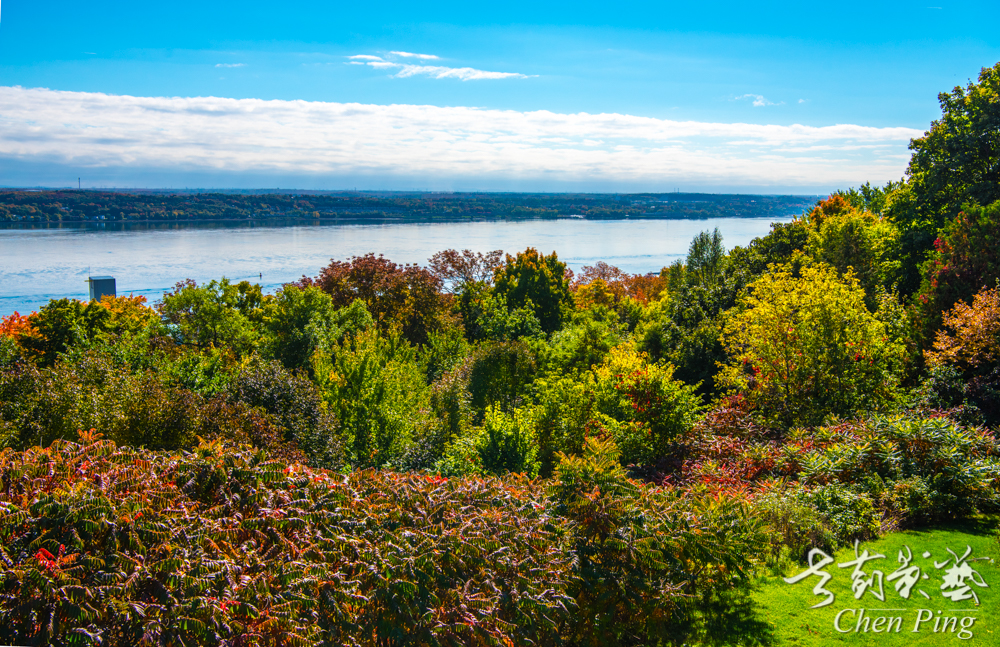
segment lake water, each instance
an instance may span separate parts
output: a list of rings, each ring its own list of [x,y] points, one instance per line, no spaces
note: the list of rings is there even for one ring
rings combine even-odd
[[[532,246],[547,254],[554,250],[574,271],[602,260],[634,274],[655,271],[686,255],[692,236],[718,226],[729,249],[768,233],[772,219],[721,218],[705,220],[608,220],[594,221],[571,219],[523,221],[334,225],[255,226],[247,224],[129,225],[123,230],[87,225],[32,229],[0,229],[0,315],[36,310],[53,298],[88,298],[87,275],[111,275],[116,278],[118,294],[144,295],[152,303],[179,281],[190,278],[200,283],[221,277],[258,282],[269,292],[306,274],[313,276],[332,259],[344,260],[373,251],[394,261],[424,264],[436,252],[452,248],[486,252],[499,248],[512,253]]]

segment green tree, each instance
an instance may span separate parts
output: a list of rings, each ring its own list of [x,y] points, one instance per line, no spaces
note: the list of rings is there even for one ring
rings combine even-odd
[[[811,257],[835,268],[843,275],[850,269],[868,294],[868,306],[875,306],[879,289],[891,289],[896,281],[899,270],[899,233],[897,227],[889,220],[852,206],[846,199],[839,195],[834,195],[811,212],[809,216],[810,229],[806,250]]]
[[[919,270],[940,229],[968,204],[988,205],[1000,199],[1000,62],[990,68],[982,68],[977,83],[970,82],[965,89],[957,85],[952,92],[938,94],[943,116],[933,122],[924,136],[911,141],[910,148],[913,152],[907,171],[908,184],[888,197],[886,211],[902,230],[903,264],[904,280],[901,288],[908,294],[916,291],[920,281]]]
[[[1000,200],[986,206],[969,205],[953,220],[946,225],[935,242],[935,249],[923,268],[923,282],[916,302],[923,345],[928,348],[941,322],[943,313],[958,304],[969,304],[975,295],[985,288],[993,287],[1000,278]]]
[[[347,335],[366,329],[375,324],[363,301],[357,300],[348,306],[338,309],[330,296],[314,286],[302,288],[288,284],[264,305],[262,317],[266,338],[262,346],[265,354],[278,360],[288,369],[309,368],[311,355],[319,349],[328,351]]]
[[[538,351],[540,364],[545,372],[554,376],[579,373],[601,363],[609,352],[625,338],[625,326],[620,323],[616,312],[606,306],[596,306],[586,310],[579,310],[573,314],[572,321],[561,330],[555,333],[547,343],[541,343]]]
[[[489,404],[498,406],[504,411],[510,411],[521,406],[536,372],[535,356],[524,342],[494,342],[479,346],[466,361],[462,369],[467,378],[471,405],[479,420]]]
[[[495,277],[495,292],[503,296],[509,309],[514,310],[526,306],[532,308],[541,325],[542,330],[548,334],[560,329],[564,315],[573,305],[573,298],[569,288],[565,263],[560,262],[555,252],[547,256],[540,254],[535,248],[529,248],[513,257],[507,254],[504,266],[497,270]]]
[[[701,398],[697,395],[694,387],[674,379],[674,366],[667,364],[650,364],[644,355],[637,352],[628,344],[623,344],[611,350],[603,364],[594,368],[596,422],[613,438],[620,449],[624,463],[653,464],[669,455],[673,444],[692,427],[702,410]]]
[[[508,308],[503,294],[487,292],[482,297],[479,303],[479,312],[474,325],[475,339],[494,341],[514,341],[524,337],[534,337],[542,334],[541,324],[530,303],[515,309]]]
[[[245,281],[234,284],[224,277],[218,281],[214,280],[200,286],[193,279],[178,283],[173,292],[165,294],[158,308],[176,340],[199,348],[228,347],[238,354],[250,353],[258,342],[260,333],[258,323],[262,314],[261,307],[265,299],[259,286]]]
[[[29,318],[32,329],[30,334],[19,337],[19,343],[41,366],[52,366],[59,355],[78,343],[103,335],[111,330],[111,312],[96,302],[85,303],[71,299],[52,300]]]
[[[456,438],[446,447],[444,455],[437,465],[437,472],[449,476],[480,474],[500,475],[511,472],[527,474],[530,478],[538,475],[539,465],[537,459],[538,447],[529,413],[523,409],[514,409],[509,414],[492,405],[486,409],[482,428],[473,428],[468,434]]]
[[[718,280],[723,269],[723,265],[726,259],[726,251],[721,233],[717,226],[711,234],[704,231],[695,236],[690,245],[686,263],[686,268],[689,275],[695,275],[698,282],[704,284],[714,283]]]
[[[850,271],[842,277],[830,266],[818,264],[802,267],[800,278],[795,278],[788,268],[778,268],[756,280],[726,321],[723,340],[730,360],[716,379],[732,391],[742,392],[766,420],[786,427],[818,424],[829,414],[844,416],[882,408],[896,398],[903,354],[902,344],[894,340],[886,323],[867,310],[864,290]]]
[[[872,186],[870,182],[855,188],[835,192],[832,196],[839,196],[846,200],[853,208],[862,211],[866,211],[879,216],[883,215],[887,205],[888,196],[905,185],[902,181],[890,181],[883,187]]]
[[[375,327],[345,339],[331,353],[319,352],[313,355],[314,374],[328,404],[339,420],[345,453],[354,465],[361,467],[382,467],[399,461],[424,423],[424,418],[429,408],[429,392],[416,351],[397,331],[381,337]]]

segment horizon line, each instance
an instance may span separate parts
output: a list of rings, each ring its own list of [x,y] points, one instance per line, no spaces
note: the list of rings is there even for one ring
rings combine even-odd
[[[139,191],[162,192],[239,192],[244,193],[261,191],[287,193],[365,193],[448,194],[452,195],[473,194],[540,195],[733,195],[808,197],[814,197],[833,194],[831,192],[809,193],[765,193],[743,192],[679,191],[507,191],[485,190],[443,190],[421,189],[310,189],[270,187],[247,188],[229,187],[169,187],[101,187],[75,188],[68,186],[14,186],[0,185],[0,191],[76,191],[80,192],[93,191],[107,191],[122,192]]]

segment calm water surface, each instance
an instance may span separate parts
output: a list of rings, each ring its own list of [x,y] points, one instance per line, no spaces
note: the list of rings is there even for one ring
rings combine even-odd
[[[373,251],[394,261],[424,264],[433,253],[450,248],[483,251],[502,249],[511,253],[533,246],[546,253],[554,250],[574,271],[602,260],[634,274],[656,271],[686,254],[691,238],[701,231],[719,227],[729,248],[768,233],[772,219],[723,219],[701,220],[633,220],[593,221],[564,219],[547,221],[267,226],[196,225],[153,228],[138,226],[125,231],[102,230],[93,226],[66,226],[56,229],[0,229],[0,315],[31,312],[55,297],[87,298],[87,274],[116,276],[118,294],[144,295],[152,303],[177,282],[189,278],[202,282],[226,276],[232,280],[254,280],[271,292],[305,274],[314,275],[332,259],[344,260]]]

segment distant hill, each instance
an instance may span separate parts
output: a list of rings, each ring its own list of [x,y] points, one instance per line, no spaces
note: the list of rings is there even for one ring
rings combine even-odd
[[[15,223],[110,221],[207,221],[292,219],[316,221],[421,220],[475,220],[580,217],[588,219],[646,218],[671,219],[786,217],[805,212],[822,196],[672,193],[612,194],[334,192],[307,191],[283,192],[276,190],[199,192],[191,191],[135,190],[126,191],[56,190],[0,190],[0,222]]]

